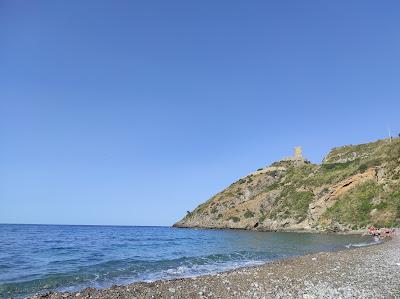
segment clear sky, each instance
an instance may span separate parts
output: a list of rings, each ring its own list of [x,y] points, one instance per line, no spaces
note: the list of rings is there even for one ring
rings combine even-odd
[[[303,146],[305,156],[314,162],[320,162],[329,149],[338,145],[362,143],[386,137],[388,125],[397,134],[400,130],[400,1],[231,1],[174,1],[102,1],[30,1],[0,0],[0,223],[114,224],[125,225],[170,225],[190,210],[237,179],[258,168],[291,154],[295,145]]]

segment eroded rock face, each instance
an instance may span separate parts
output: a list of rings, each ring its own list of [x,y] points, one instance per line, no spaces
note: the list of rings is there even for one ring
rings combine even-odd
[[[400,139],[395,139],[391,142],[384,140],[366,144],[336,148],[327,155],[322,164],[312,164],[305,160],[301,164],[296,160],[285,159],[247,175],[199,206],[174,225],[178,227],[233,228],[263,230],[296,230],[319,231],[324,230],[341,231],[360,229],[370,224],[383,225],[389,224],[395,225],[400,212]]]

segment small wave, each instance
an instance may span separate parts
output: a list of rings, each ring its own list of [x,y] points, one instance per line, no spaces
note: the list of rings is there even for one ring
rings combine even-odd
[[[198,264],[184,265],[160,271],[159,273],[155,273],[153,280],[158,279],[168,279],[182,277],[190,277],[207,274],[213,274],[241,267],[260,265],[266,262],[262,260],[243,260],[241,261],[230,261],[220,262],[205,264]]]
[[[194,257],[185,257],[169,260],[163,260],[151,261],[132,259],[125,259],[108,261],[92,265],[82,266],[75,270],[48,274],[47,275],[20,277],[19,281],[0,285],[0,294],[8,292],[13,295],[24,294],[53,289],[63,291],[72,291],[87,287],[103,288],[108,287],[114,284],[125,284],[137,281],[152,281],[160,279],[170,279],[188,277],[192,277],[207,274],[213,274],[241,267],[261,264],[273,257],[257,252],[240,251],[236,252],[223,254],[216,254]]]
[[[375,241],[373,242],[353,243],[351,243],[347,245],[344,246],[347,248],[355,248],[371,246],[376,245],[382,243],[382,241]]]
[[[319,236],[304,234],[259,233],[235,231],[185,230],[170,228],[133,227],[129,228],[112,227],[40,226],[21,226],[19,232],[10,234],[14,226],[0,226],[0,242],[0,282],[0,298],[24,296],[49,290],[73,291],[89,287],[102,288],[117,284],[127,284],[133,282],[196,276],[215,273],[241,267],[255,265],[278,259],[320,251],[342,249],[347,244],[347,248],[375,245],[369,237],[345,236]],[[16,237],[19,242],[12,242]]]

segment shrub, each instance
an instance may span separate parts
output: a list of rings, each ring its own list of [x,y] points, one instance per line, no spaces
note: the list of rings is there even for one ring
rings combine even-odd
[[[388,205],[387,202],[383,202],[383,201],[381,202],[375,206],[376,209],[381,210],[385,209]]]
[[[272,183],[272,184],[268,186],[263,189],[264,192],[268,192],[279,188],[280,187],[280,183],[279,182],[276,182]]]
[[[235,216],[232,216],[228,219],[231,220],[236,223],[237,222],[241,221],[240,220],[240,218]]]
[[[365,164],[361,164],[358,169],[360,173],[364,173],[368,168],[368,166],[364,163]]]
[[[268,174],[269,176],[274,177],[278,176],[279,174],[279,172],[275,170],[271,171],[269,171]]]
[[[348,162],[338,163],[325,163],[321,165],[321,168],[326,171],[333,171],[338,170],[345,169],[352,165],[354,161],[346,161]]]
[[[248,210],[244,213],[244,217],[246,218],[250,218],[254,217],[254,213]]]
[[[239,196],[243,196],[244,194],[244,193],[238,190],[237,191],[236,195]]]

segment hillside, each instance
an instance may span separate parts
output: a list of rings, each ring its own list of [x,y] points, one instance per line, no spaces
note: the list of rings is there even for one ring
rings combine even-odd
[[[258,170],[237,181],[199,206],[174,225],[176,227],[233,228],[264,230],[346,231],[362,229],[370,225],[381,227],[399,226],[400,218],[400,138],[396,138],[391,141],[387,139],[365,144],[344,146],[332,149],[321,164],[312,164],[296,152],[295,156],[290,157]]]

